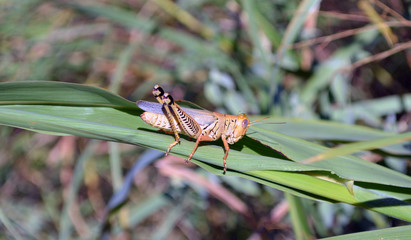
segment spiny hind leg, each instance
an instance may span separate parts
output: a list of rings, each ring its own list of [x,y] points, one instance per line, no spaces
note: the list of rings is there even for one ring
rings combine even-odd
[[[179,143],[180,142],[180,138],[177,130],[175,125],[174,124],[173,116],[172,115],[167,113],[166,116],[169,122],[173,132],[175,136],[175,141],[169,145],[169,146],[165,154],[167,156],[169,153],[172,147],[173,147]],[[170,112],[169,110],[168,112]]]
[[[175,141],[169,145],[169,146],[165,154],[167,156],[172,148],[180,142],[180,138],[177,130],[175,124],[174,117],[173,117],[171,108],[169,105],[168,97],[168,93],[165,93],[163,89],[158,85],[155,85],[152,92],[155,98],[156,98],[159,103],[163,105],[162,109],[169,122],[173,132],[175,136]]]

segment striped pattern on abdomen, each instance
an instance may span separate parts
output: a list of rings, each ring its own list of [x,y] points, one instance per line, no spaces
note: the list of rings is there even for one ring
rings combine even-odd
[[[216,119],[216,120],[208,125],[202,126],[202,134],[200,135],[207,136],[208,136],[216,140],[221,136],[222,131],[219,131],[221,126],[220,127],[219,120],[220,119]]]

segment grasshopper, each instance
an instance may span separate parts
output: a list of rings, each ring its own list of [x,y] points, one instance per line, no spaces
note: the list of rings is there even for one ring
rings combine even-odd
[[[233,144],[241,139],[247,131],[250,125],[249,121],[246,114],[232,115],[225,114],[203,110],[180,107],[173,99],[171,95],[165,92],[159,85],[155,85],[152,92],[154,96],[159,103],[155,103],[141,100],[137,102],[138,107],[146,111],[140,115],[142,120],[153,127],[161,129],[165,131],[174,133],[175,137],[175,141],[170,144],[165,154],[167,156],[172,148],[180,142],[180,138],[179,133],[184,134],[197,140],[194,148],[186,161],[188,162],[193,156],[197,149],[200,142],[205,141],[215,141],[221,138],[223,142],[225,150],[225,154],[223,158],[224,170],[225,175],[227,168],[226,160],[230,149],[228,144]]]

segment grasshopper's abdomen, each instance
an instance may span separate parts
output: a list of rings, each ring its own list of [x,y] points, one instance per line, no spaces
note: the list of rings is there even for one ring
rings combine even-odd
[[[148,112],[144,112],[144,113],[140,115],[141,119],[148,124],[156,128],[158,128],[168,132],[172,132],[172,128],[169,121],[165,115],[161,114]],[[174,118],[173,117],[174,125],[178,133],[181,133],[181,131],[177,122],[176,122]]]

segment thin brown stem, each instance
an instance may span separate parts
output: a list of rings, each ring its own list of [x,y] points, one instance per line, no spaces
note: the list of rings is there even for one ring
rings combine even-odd
[[[290,45],[290,48],[296,49],[305,47],[321,43],[324,45],[326,45],[335,40],[351,36],[359,33],[377,29],[379,27],[376,25],[369,25],[362,27],[348,30],[326,36],[320,37],[313,39],[296,43],[297,44]],[[395,27],[411,27],[411,21],[404,21],[402,22],[395,21],[391,22],[386,22],[384,23],[388,26]]]
[[[388,50],[374,55],[360,60],[354,63],[350,66],[348,70],[352,71],[356,69],[357,68],[372,62],[379,61],[388,57],[394,54],[409,48],[411,48],[411,41],[409,41],[409,42],[397,44],[392,48]]]
[[[402,16],[397,12],[393,10],[393,9],[381,2],[382,1],[375,0],[374,3],[381,8],[381,9],[390,14],[394,17],[400,21],[408,21],[407,19]]]
[[[321,16],[333,18],[340,19],[340,20],[353,21],[370,22],[368,17],[364,15],[354,14],[350,14],[337,12],[325,11],[319,11],[319,13]]]

